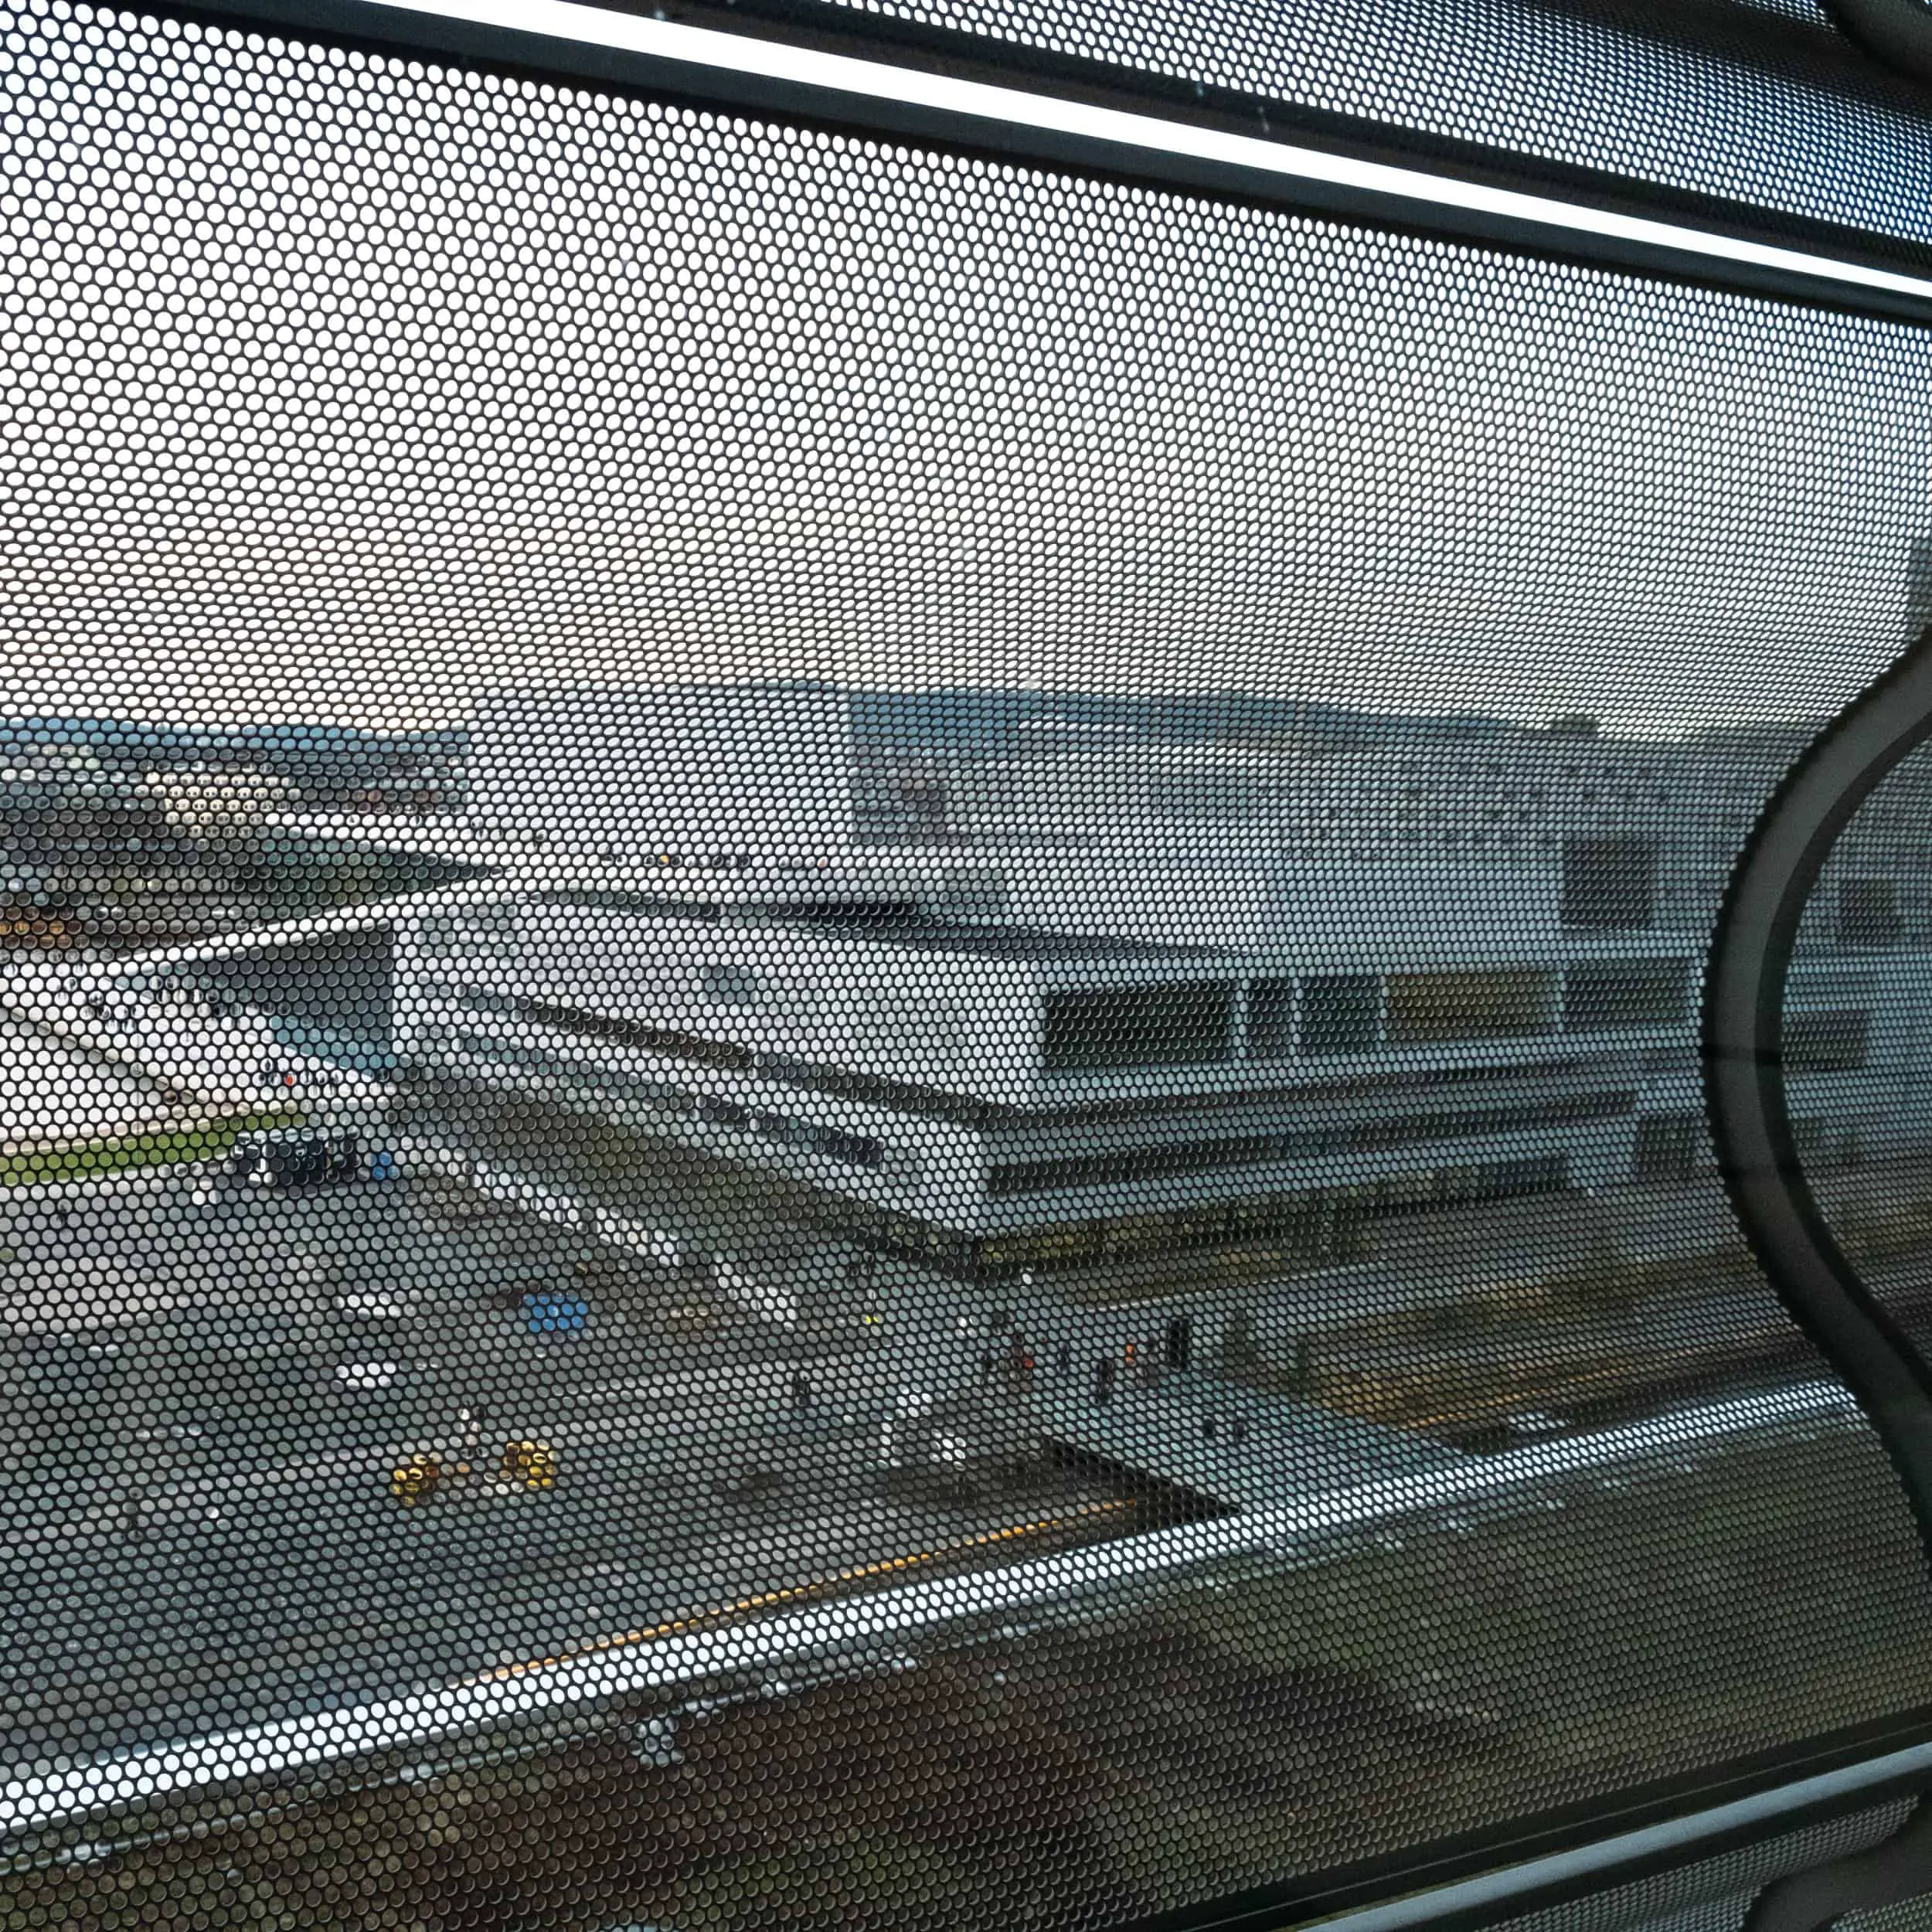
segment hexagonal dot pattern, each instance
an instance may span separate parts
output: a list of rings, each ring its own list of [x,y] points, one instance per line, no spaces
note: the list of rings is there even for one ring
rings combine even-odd
[[[1702,1126],[1696,1010],[1710,926],[1732,860],[1792,759],[1923,617],[1924,349],[1905,330],[956,154],[209,25],[46,3],[15,7],[0,64],[8,715],[0,719],[0,1928],[1081,1928],[1402,1875],[1416,1859],[1920,1707],[1929,1635],[1920,1559],[1885,1460],[1743,1251]],[[1844,835],[1806,934],[1787,1044],[1813,1186],[1909,1324],[1931,1199],[1917,1097],[1925,801],[1911,775]]]

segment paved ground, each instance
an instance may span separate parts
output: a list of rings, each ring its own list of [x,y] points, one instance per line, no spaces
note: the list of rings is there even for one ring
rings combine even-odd
[[[1330,1415],[1293,1397],[1243,1389],[1199,1373],[1173,1372],[1148,1386],[1126,1379],[1102,1403],[1089,1388],[1048,1381],[1026,1398],[1028,1407],[1049,1437],[1106,1463],[1146,1472],[1222,1507],[1244,1510],[1274,1506],[1301,1492],[1331,1489],[1461,1464],[1467,1458],[1424,1437]]]
[[[376,1696],[893,1560],[934,1561],[972,1537],[1119,1502],[1052,1537],[1123,1534],[1173,1503],[1128,1499],[1109,1478],[1047,1471],[957,1492],[907,1488],[879,1466],[883,1432],[910,1391],[934,1403],[933,1429],[981,1451],[1007,1397],[998,1370],[978,1415],[986,1299],[930,1277],[903,1281],[881,1332],[784,1330],[716,1304],[692,1311],[689,1284],[645,1270],[585,1284],[583,1236],[518,1219],[451,1212],[426,1185],[365,1185],[294,1198],[230,1189],[187,1173],[0,1192],[0,1420],[8,1461],[0,1518],[10,1557],[0,1587],[0,1743],[25,1762],[232,1726],[301,1704]],[[1137,1311],[1056,1308],[1046,1284],[1016,1303],[1037,1355],[1031,1420],[1106,1463],[1139,1464],[1236,1507],[1413,1460],[1391,1435],[1312,1423],[1299,1405],[1243,1397],[1256,1432],[1245,1446],[1204,1436],[1213,1391],[1187,1379],[1094,1408],[1087,1371],[1145,1323]],[[471,1486],[410,1510],[389,1496],[388,1472],[410,1447],[478,1447],[526,1434],[552,1443],[561,1458],[559,1486],[543,1495]],[[752,1189],[733,1226],[662,1179],[648,1206],[653,1221],[697,1250],[723,1246],[839,1281],[836,1246],[760,1221]],[[120,1075],[38,1039],[16,1038],[22,1083],[112,1132],[144,1124]],[[1457,1284],[1417,1223],[1366,1270],[1286,1286],[1306,1311]],[[1498,1259],[1529,1260],[1571,1225],[1537,1202],[1486,1223]],[[588,1296],[592,1325],[577,1338],[532,1335],[515,1294],[528,1285]],[[1635,1208],[1662,1243],[1704,1232],[1662,1196]],[[340,1372],[394,1363],[387,1386],[354,1388]],[[1025,1543],[980,1549],[973,1563],[1031,1553]]]
[[[29,1761],[53,1749],[93,1750],[234,1724],[319,1699],[361,1698],[568,1648],[607,1634],[898,1560],[934,1563],[971,1537],[1030,1523],[1080,1537],[1123,1533],[1136,1519],[1128,1507],[1054,1524],[1124,1494],[1108,1480],[1047,1468],[960,1490],[912,1487],[879,1466],[880,1434],[902,1372],[891,1349],[862,1337],[801,1337],[747,1321],[687,1333],[667,1320],[672,1297],[597,1289],[591,1328],[573,1338],[534,1335],[505,1281],[576,1287],[570,1240],[509,1219],[454,1223],[404,1186],[359,1185],[296,1198],[223,1189],[185,1176],[0,1196],[0,1240],[15,1257],[0,1277],[10,1481],[0,1486],[0,1526],[9,1554],[0,1590],[0,1748]],[[433,1444],[488,1468],[503,1440],[530,1434],[553,1444],[560,1463],[554,1490],[529,1493],[478,1480],[410,1509],[392,1498],[388,1475],[403,1450]],[[387,1389],[346,1388],[339,1369],[389,1359],[406,1371]]]

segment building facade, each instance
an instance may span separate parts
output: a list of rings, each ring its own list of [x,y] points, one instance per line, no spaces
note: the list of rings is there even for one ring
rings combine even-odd
[[[889,825],[835,691],[793,685],[562,694],[489,706],[473,730],[469,818],[437,834],[440,855],[465,845],[485,876],[365,910],[381,968],[357,977],[356,1037],[383,1035],[392,1063],[428,1087],[522,1096],[777,1179],[855,1238],[974,1273],[1175,1268],[1189,1253],[1251,1253],[1261,1267],[1343,1257],[1368,1217],[1525,1194],[1685,1179],[1706,1165],[1695,1039],[1700,967],[1725,878],[1753,816],[1804,733],[1723,733],[1668,744],[1523,731],[1358,743],[1081,743],[922,761],[919,809]],[[1916,1102],[1932,930],[1923,788],[1908,783],[1845,841],[1802,937],[1787,1029],[1787,1070],[1815,1158],[1886,1158],[1932,1145]],[[305,942],[299,921],[265,944],[259,972],[230,944],[219,970],[225,997],[280,1002],[327,1054],[328,976],[345,941]]]
[[[712,777],[743,794],[733,810],[824,832],[806,862],[794,838],[740,847],[730,863],[667,869],[611,862],[566,883],[508,879],[494,903],[398,927],[397,1053],[438,1077],[538,1095],[815,1189],[856,1229],[975,1267],[1131,1267],[1138,1257],[1243,1244],[1308,1259],[1343,1252],[1362,1216],[1530,1192],[1685,1178],[1706,1162],[1694,1045],[1700,964],[1725,877],[1752,818],[1802,733],[1721,735],[1655,744],[1537,734],[1347,746],[1100,744],[924,763],[920,808],[887,833],[865,784],[829,787],[824,693],[801,698],[802,755],[785,753],[782,731]],[[1932,933],[1900,828],[1924,822],[1904,799],[1835,861],[1793,981],[1789,1070],[1817,1154],[1873,1158],[1923,1138],[1918,1121],[1883,1098],[1920,1058],[1922,964]]]

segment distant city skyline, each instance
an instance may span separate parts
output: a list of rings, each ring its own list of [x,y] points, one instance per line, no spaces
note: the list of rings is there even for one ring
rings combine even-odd
[[[1613,731],[1591,714],[1570,713],[1526,725],[1494,713],[1393,711],[1281,699],[1269,692],[1227,689],[1134,694],[1100,690],[1050,691],[1036,686],[937,686],[905,690],[841,684],[849,703],[855,749],[877,755],[990,752],[1021,754],[1251,740],[1258,745],[1297,736],[1342,743],[1547,733],[1667,743],[1719,733],[1814,730],[1822,715],[1700,724],[1662,738]],[[348,752],[412,751],[461,760],[478,715],[472,711],[445,725],[385,729],[289,717],[232,726],[177,716],[51,711],[36,716],[0,714],[0,762],[70,751],[126,762],[274,753],[321,760]],[[612,696],[648,687],[611,684]]]

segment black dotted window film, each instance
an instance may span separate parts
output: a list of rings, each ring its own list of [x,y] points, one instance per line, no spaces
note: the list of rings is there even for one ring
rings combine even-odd
[[[1923,184],[1932,148],[1925,90],[1847,43],[1815,0],[1716,0],[1683,6],[1634,0],[1315,0],[1286,12],[1262,0],[1219,0],[1213,5],[1172,6],[1148,0],[762,0],[787,21],[832,21],[848,32],[958,35],[960,46],[1002,59],[1044,53],[1165,83],[1182,82],[1325,116],[1338,116],[1753,206],[1761,219],[1789,214],[1922,243],[1932,237]],[[1292,136],[1293,112],[1277,121]]]
[[[1808,733],[1901,648],[1923,517],[1927,352],[1909,331],[961,159],[209,29],[49,5],[15,13],[6,56],[6,1108],[0,1202],[5,1287],[5,1920],[15,1927],[1091,1926],[1360,1864],[1895,1716],[1927,1697],[1923,1565],[1883,1458],[1747,1264],[1709,1170],[1689,1017],[1715,896],[1747,825]],[[1917,941],[1877,947],[1879,892],[1826,945],[1916,997]]]
[[[1922,1896],[1893,1906],[1847,1914],[1841,1922],[1851,1932],[1918,1932],[1932,1920],[1932,1901]]]

